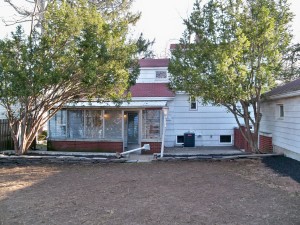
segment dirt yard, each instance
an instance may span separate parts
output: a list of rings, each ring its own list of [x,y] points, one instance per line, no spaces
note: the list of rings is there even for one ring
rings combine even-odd
[[[206,161],[197,161],[137,163],[79,164],[65,164],[29,165],[0,165],[0,224],[104,224],[111,225],[118,224],[122,225],[165,224],[171,225],[196,224],[274,224],[279,225],[300,224],[300,163],[283,157],[275,157],[262,160]]]

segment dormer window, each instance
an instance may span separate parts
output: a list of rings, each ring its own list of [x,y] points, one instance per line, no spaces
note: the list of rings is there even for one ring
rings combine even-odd
[[[165,71],[156,71],[156,79],[166,79],[167,77],[167,72]]]

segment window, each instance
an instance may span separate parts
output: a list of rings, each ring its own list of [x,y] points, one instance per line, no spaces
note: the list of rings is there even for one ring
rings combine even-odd
[[[279,117],[282,118],[284,117],[284,105],[278,105],[279,107]]]
[[[160,123],[161,125],[161,110],[145,110],[144,109],[142,118],[143,128],[143,139],[156,139],[160,138],[161,130]]]
[[[176,144],[183,144],[184,142],[184,135],[178,135],[176,138]]]
[[[74,139],[79,138],[83,138],[84,136],[84,128],[83,123],[84,125],[83,115],[83,111],[81,110],[69,110],[68,113],[68,137]]]
[[[156,79],[166,79],[167,77],[167,72],[165,71],[156,71]]]
[[[85,127],[84,125],[85,131],[85,137],[88,138],[95,139],[99,139],[103,138],[103,121],[102,110],[86,110],[85,113]]]
[[[220,143],[231,143],[231,135],[220,135]]]
[[[197,110],[197,102],[195,97],[191,96],[190,99],[190,110]]]
[[[122,137],[122,113],[121,111],[109,110],[105,110],[104,118],[105,122],[104,126],[105,128],[105,132],[104,134],[106,139],[121,139]]]
[[[56,113],[54,117],[50,120],[49,125],[49,133],[51,138],[59,138],[82,139],[122,139],[122,111],[107,110],[104,115],[103,110],[79,110],[61,110]],[[105,130],[105,136],[103,135]]]
[[[67,115],[66,110],[60,110],[50,119],[49,124],[49,128],[50,132],[49,133],[50,137],[56,137],[65,138],[67,133],[66,127],[67,119]]]

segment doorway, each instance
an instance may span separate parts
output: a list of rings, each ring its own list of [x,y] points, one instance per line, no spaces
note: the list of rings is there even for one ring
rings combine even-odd
[[[125,137],[127,144],[126,142],[125,148],[126,146],[128,151],[129,150],[140,147],[139,142],[139,113],[137,112],[124,112],[125,121],[124,119],[125,127],[125,131],[124,133]]]

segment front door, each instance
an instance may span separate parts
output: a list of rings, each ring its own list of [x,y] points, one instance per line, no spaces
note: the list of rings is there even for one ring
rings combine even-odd
[[[127,115],[128,120],[127,121],[127,141],[128,145],[138,145],[139,141],[139,119],[138,112],[128,112]]]

